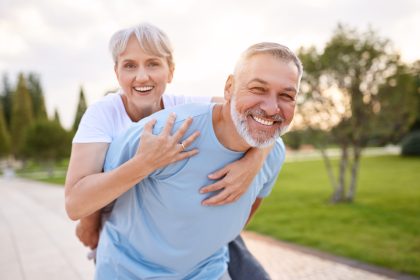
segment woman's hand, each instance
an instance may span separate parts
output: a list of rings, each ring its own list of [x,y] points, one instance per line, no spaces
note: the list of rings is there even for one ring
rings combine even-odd
[[[216,183],[203,187],[200,191],[200,193],[206,193],[221,190],[219,193],[203,201],[202,204],[206,206],[219,206],[237,201],[248,189],[254,178],[260,170],[266,158],[272,147],[261,149],[253,148],[247,152],[245,156],[239,160],[229,164],[208,176],[211,179],[215,180],[220,179]]]
[[[192,118],[186,119],[176,132],[172,136],[171,134],[176,118],[175,113],[171,113],[167,120],[165,126],[160,134],[156,135],[152,133],[156,120],[149,121],[144,127],[140,140],[139,148],[135,157],[144,162],[148,162],[152,172],[159,168],[163,167],[174,162],[182,160],[192,156],[198,153],[197,148],[189,151],[186,150],[199,135],[199,131],[196,131],[183,141],[180,142],[192,122]]]

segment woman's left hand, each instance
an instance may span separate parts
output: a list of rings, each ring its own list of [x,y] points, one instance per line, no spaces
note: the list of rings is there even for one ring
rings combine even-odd
[[[203,187],[200,191],[201,194],[221,190],[219,193],[203,201],[201,205],[210,206],[219,206],[237,201],[247,190],[254,178],[260,170],[271,148],[259,149],[254,148],[248,151],[244,157],[239,160],[229,164],[217,171],[207,176],[211,179],[215,180],[219,179],[219,181],[207,186]]]

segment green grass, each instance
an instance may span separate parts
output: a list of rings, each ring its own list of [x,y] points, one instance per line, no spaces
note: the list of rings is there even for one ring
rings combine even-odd
[[[64,185],[65,181],[65,174],[67,170],[68,162],[68,158],[60,162],[55,164],[54,169],[53,175],[51,178],[48,173],[46,165],[41,165],[33,161],[28,161],[23,168],[16,171],[17,175],[24,178],[40,181],[48,183],[55,184]]]
[[[351,204],[332,205],[328,202],[332,191],[322,161],[289,162],[285,164],[274,189],[271,194],[264,202],[247,229],[269,235],[275,238],[311,247],[334,254],[389,268],[398,271],[412,274],[420,275],[420,158],[405,158],[397,156],[382,156],[362,158],[356,201]]]

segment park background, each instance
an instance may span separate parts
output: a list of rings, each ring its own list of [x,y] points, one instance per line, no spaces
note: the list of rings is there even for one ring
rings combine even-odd
[[[107,46],[109,38],[116,30],[145,21],[155,24],[168,34],[174,46],[176,67],[174,80],[167,91],[177,94],[196,95],[222,95],[224,82],[240,52],[250,44],[261,41],[276,41],[288,46],[299,54],[305,69],[294,127],[284,138],[289,148],[287,159],[273,192],[266,200],[248,229],[283,240],[409,274],[420,276],[420,132],[420,3],[416,1],[292,1],[175,1],[0,1],[0,71],[2,75],[0,117],[0,157],[4,176],[10,176],[14,172],[24,177],[63,185],[73,134],[86,107],[118,87]]]

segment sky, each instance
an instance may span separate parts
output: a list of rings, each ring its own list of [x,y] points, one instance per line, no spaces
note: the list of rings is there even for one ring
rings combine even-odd
[[[35,72],[40,76],[49,116],[57,109],[64,127],[70,128],[74,119],[80,88],[83,87],[88,104],[97,101],[108,91],[118,88],[108,47],[109,38],[118,30],[143,22],[154,24],[166,32],[172,42],[176,66],[174,78],[167,91],[176,94],[222,96],[225,79],[232,72],[235,62],[242,51],[252,44],[263,41],[273,41],[289,46],[292,50],[313,45],[321,50],[332,34],[338,22],[365,32],[370,26],[383,38],[390,39],[404,61],[411,62],[420,58],[420,1],[416,0],[297,0],[291,1],[269,0],[201,0],[71,0],[0,0],[0,74],[8,74],[13,84],[19,72]]]

